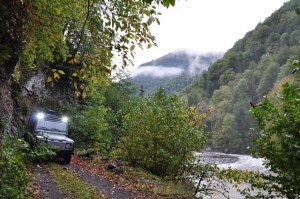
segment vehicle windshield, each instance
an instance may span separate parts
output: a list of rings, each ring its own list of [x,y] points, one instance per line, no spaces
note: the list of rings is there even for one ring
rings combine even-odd
[[[36,130],[48,130],[53,131],[66,133],[67,129],[67,124],[62,122],[56,122],[41,120],[40,119],[37,123]]]

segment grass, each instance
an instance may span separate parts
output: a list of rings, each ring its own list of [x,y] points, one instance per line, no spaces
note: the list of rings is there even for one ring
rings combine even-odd
[[[90,199],[105,199],[104,195],[100,193],[97,189],[77,176],[73,171],[64,169],[64,168],[59,165],[55,163],[50,163],[48,164],[51,170],[51,172],[54,176],[57,183],[61,188],[63,193],[69,197],[67,198],[85,199],[89,198]]]

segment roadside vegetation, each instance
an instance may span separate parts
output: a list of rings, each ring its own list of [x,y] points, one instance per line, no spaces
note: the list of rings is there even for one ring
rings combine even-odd
[[[56,106],[58,103],[43,107],[69,113],[71,119],[69,124],[70,136],[75,142],[78,153],[88,158],[80,163],[89,164],[98,175],[105,175],[112,180],[120,179],[129,189],[141,191],[147,195],[153,194],[166,198],[174,196],[184,198],[191,198],[199,193],[205,195],[222,194],[225,198],[228,191],[222,185],[230,181],[245,198],[264,198],[285,197],[289,199],[300,197],[299,165],[300,159],[300,139],[299,128],[300,94],[298,78],[288,74],[288,64],[279,68],[288,58],[293,59],[298,55],[299,49],[289,44],[299,37],[300,30],[272,34],[270,18],[264,25],[259,24],[255,36],[246,41],[239,40],[233,49],[238,49],[239,53],[227,52],[224,59],[216,62],[193,83],[198,89],[187,87],[183,92],[181,98],[174,94],[170,95],[161,87],[155,93],[145,96],[143,90],[137,92],[126,75],[118,76],[118,80],[109,78],[116,68],[112,61],[117,53],[122,61],[120,65],[123,69],[130,65],[136,46],[149,48],[156,45],[154,36],[150,33],[149,26],[154,22],[160,24],[155,6],[162,4],[167,7],[174,4],[176,0],[110,1],[56,0],[49,2],[12,0],[8,2],[1,1],[0,39],[0,47],[1,85],[11,86],[14,95],[23,88],[22,68],[44,71],[47,75],[47,89],[61,90],[64,106]],[[30,197],[30,166],[33,162],[47,160],[55,155],[55,150],[43,145],[33,148],[16,136],[6,135],[7,120],[0,118],[0,198],[23,198]],[[265,159],[264,165],[277,175],[266,175],[258,172],[223,169],[214,164],[203,164],[193,152],[203,152],[207,144],[223,151],[245,153],[251,151],[253,156]],[[49,168],[66,195],[76,198],[100,198],[104,196],[73,173],[55,164],[50,163]],[[29,108],[15,99],[16,110],[27,113]],[[291,0],[284,9],[300,5],[297,1]],[[299,75],[299,61],[292,61],[296,68],[293,72]],[[276,21],[285,21],[286,17],[296,13],[288,12]],[[114,172],[107,172],[107,163],[114,164]],[[240,185],[245,182],[251,184],[251,188],[241,189]],[[14,113],[13,117],[19,117],[18,121],[24,120],[19,113]],[[280,83],[280,88],[273,87],[276,81]],[[102,163],[103,158],[113,162]],[[32,104],[40,99],[33,97]],[[259,190],[257,194],[251,191],[255,188]],[[74,96],[67,94],[72,89]],[[293,24],[300,27],[296,19]],[[272,45],[265,47],[264,42]],[[73,97],[77,100],[66,100]]]

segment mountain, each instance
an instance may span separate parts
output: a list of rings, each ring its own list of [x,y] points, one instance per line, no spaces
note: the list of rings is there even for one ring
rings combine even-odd
[[[212,149],[224,152],[237,153],[249,153],[248,147],[251,147],[253,135],[249,128],[256,128],[256,123],[249,112],[250,104],[255,104],[259,102],[267,95],[271,98],[275,96],[274,93],[280,92],[281,85],[285,82],[292,82],[299,79],[298,75],[292,75],[293,66],[291,62],[300,58],[300,49],[299,45],[300,35],[300,17],[295,14],[295,8],[300,6],[300,1],[296,0],[291,0],[284,3],[282,7],[275,12],[262,23],[258,23],[254,30],[250,31],[241,39],[236,42],[231,49],[228,50],[221,59],[211,64],[207,70],[203,72],[179,93],[180,97],[186,101],[189,106],[200,104],[204,109],[211,106],[214,111],[211,115],[207,123],[207,129],[211,134],[209,143]]]
[[[209,52],[203,53],[187,49],[181,49],[163,56],[155,60],[142,64],[133,71],[131,75],[133,83],[139,89],[142,85],[145,94],[149,94],[154,92],[161,86],[169,92],[178,92],[180,91],[189,84],[203,71],[207,69],[210,64],[222,57],[224,53],[220,52]]]

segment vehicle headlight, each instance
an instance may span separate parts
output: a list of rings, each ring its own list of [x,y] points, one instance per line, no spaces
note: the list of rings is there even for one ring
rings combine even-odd
[[[67,123],[68,119],[67,117],[62,117],[62,121],[65,123]]]
[[[38,119],[43,119],[44,118],[44,114],[42,113],[38,113],[37,116]]]
[[[72,144],[70,143],[66,143],[65,148],[66,149],[71,149],[72,148]]]

